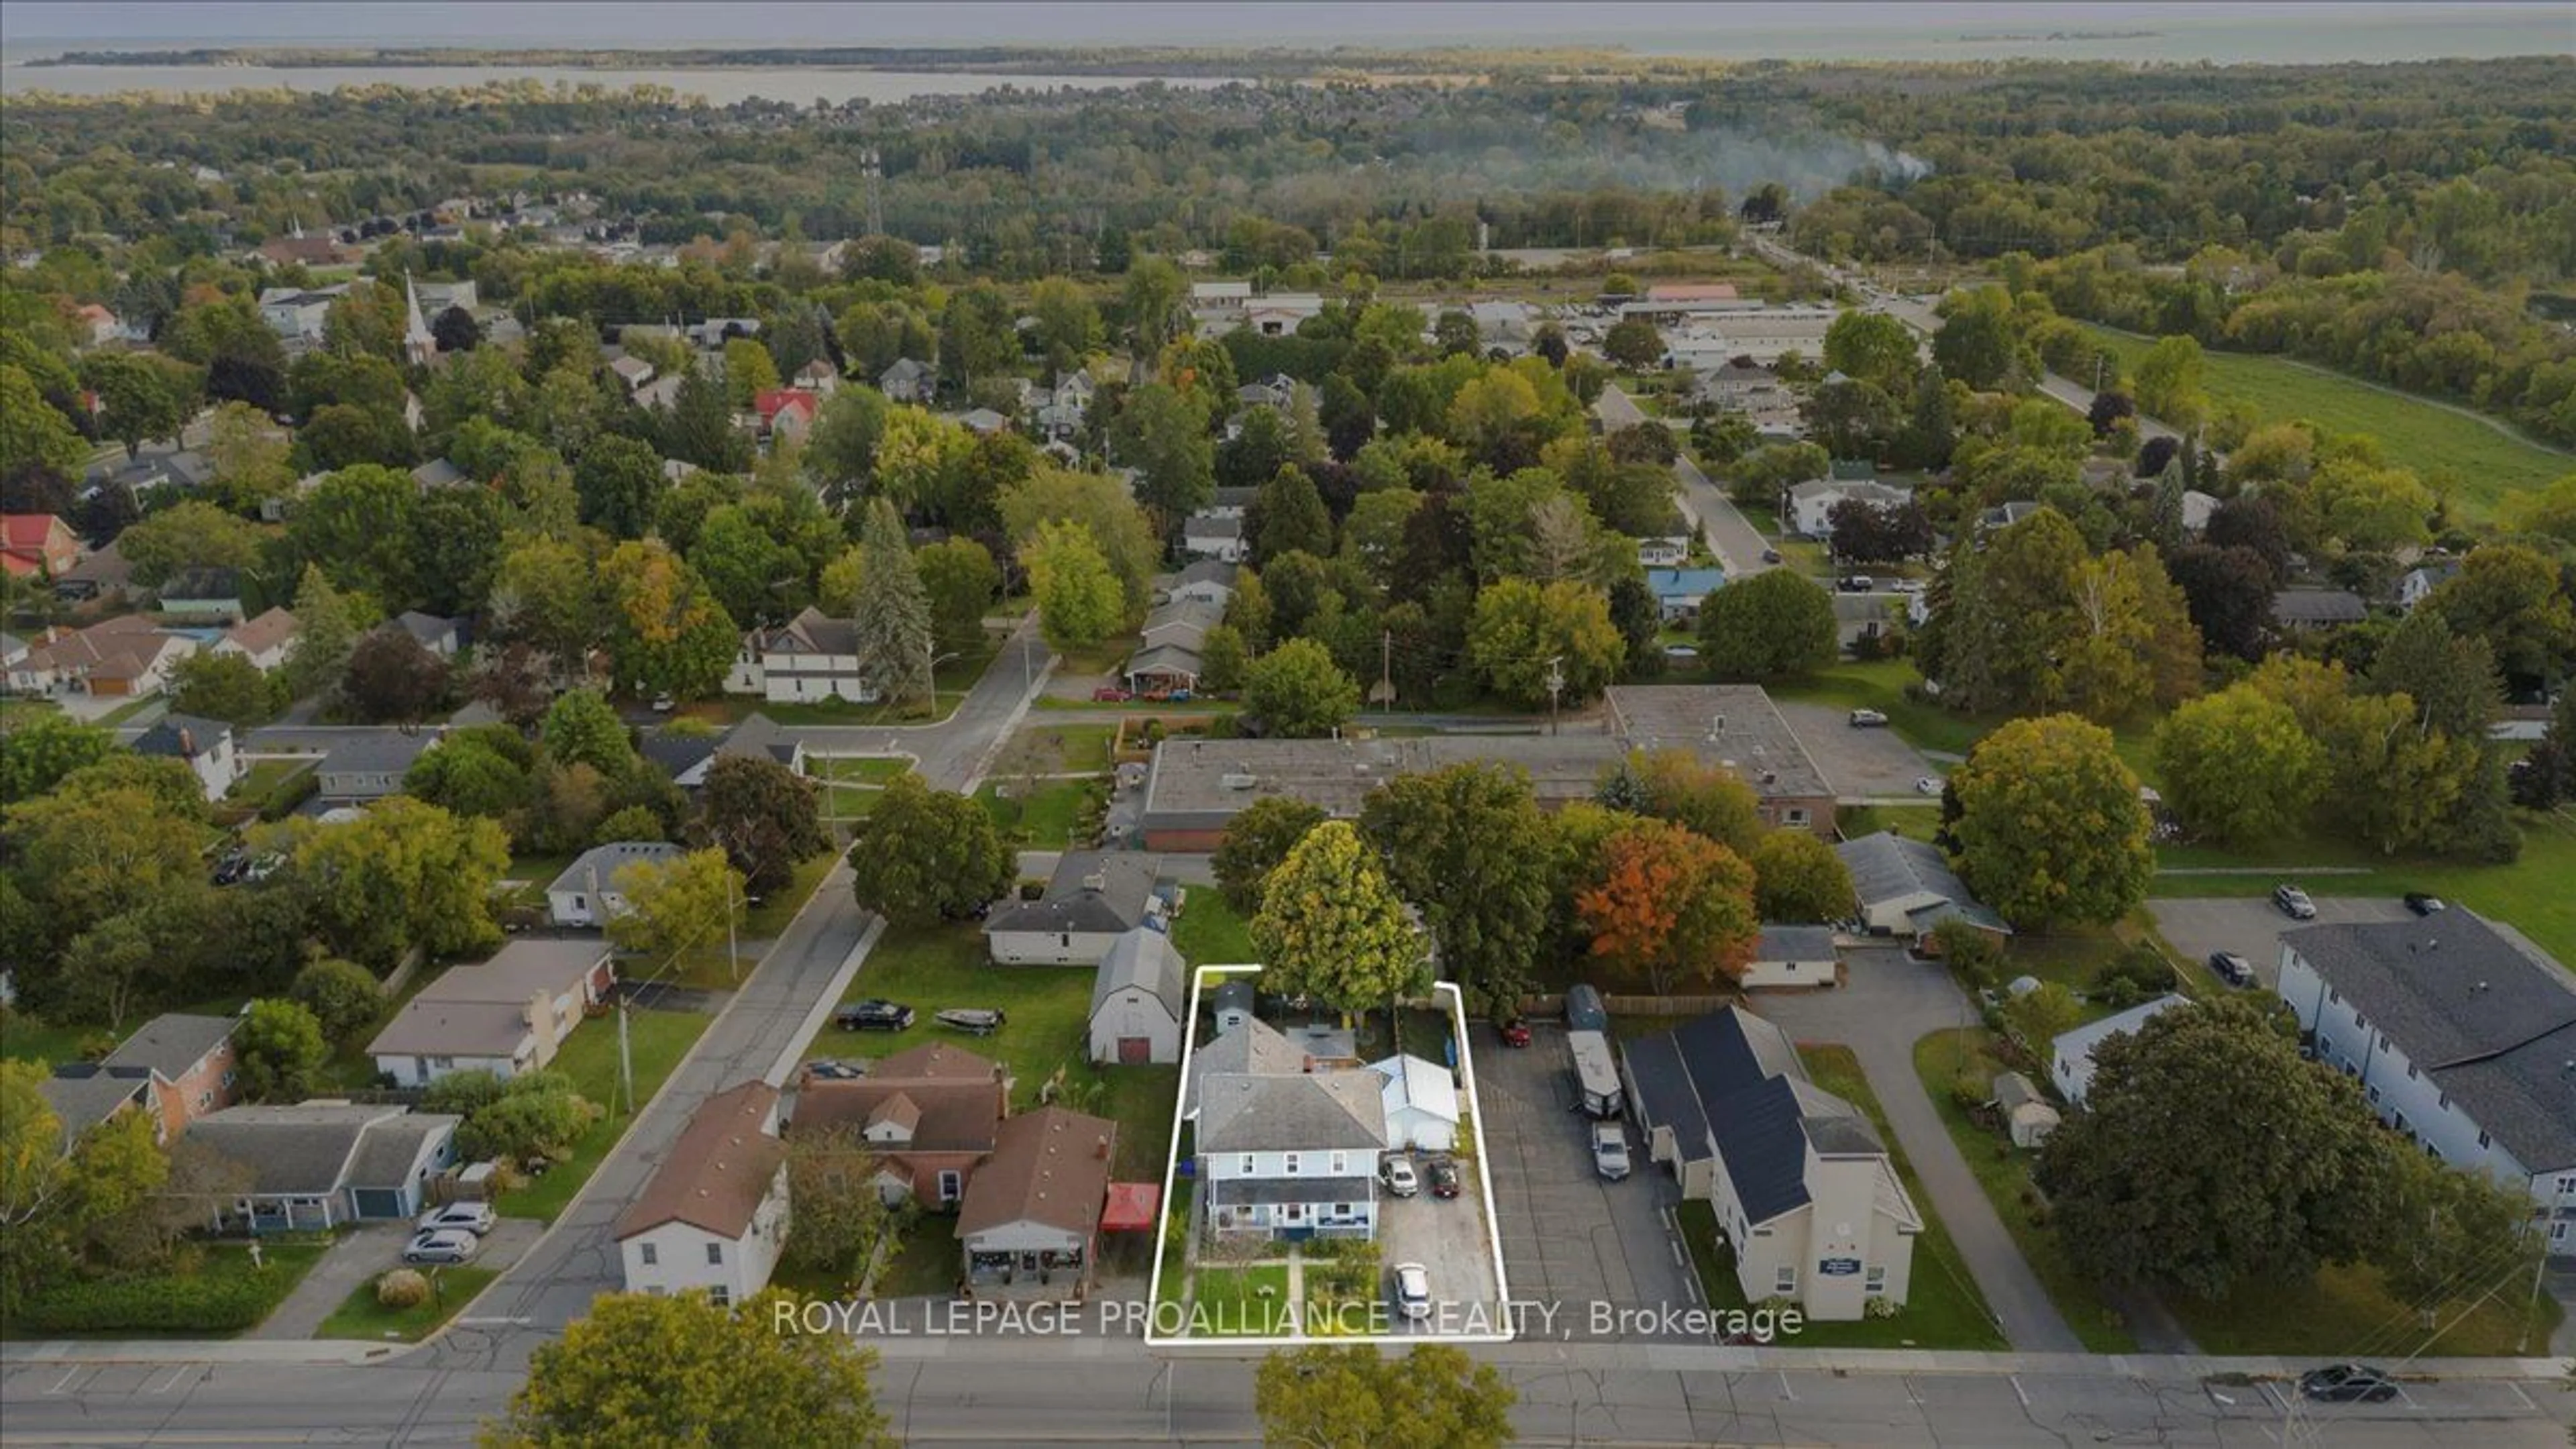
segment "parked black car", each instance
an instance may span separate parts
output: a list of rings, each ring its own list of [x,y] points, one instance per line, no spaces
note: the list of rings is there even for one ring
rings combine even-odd
[[[1461,1175],[1455,1160],[1445,1155],[1430,1158],[1428,1165],[1428,1179],[1433,1196],[1442,1199],[1457,1198],[1461,1188]]]
[[[2402,899],[2409,912],[2420,917],[2427,917],[2448,909],[2446,904],[2440,897],[2424,892],[2407,892]]]
[[[878,999],[868,999],[845,1005],[836,1011],[834,1021],[840,1029],[849,1031],[866,1030],[901,1031],[908,1028],[914,1021],[913,1009],[904,1004]]]
[[[2242,956],[2232,952],[2218,951],[2209,955],[2208,964],[2213,973],[2232,986],[2243,987],[2253,984],[2254,976],[2251,964]]]
[[[2373,1366],[2354,1363],[2342,1363],[2311,1371],[2301,1376],[2299,1386],[2303,1397],[2323,1402],[2349,1402],[2378,1403],[2397,1397],[2400,1391],[2398,1384],[2383,1371]]]

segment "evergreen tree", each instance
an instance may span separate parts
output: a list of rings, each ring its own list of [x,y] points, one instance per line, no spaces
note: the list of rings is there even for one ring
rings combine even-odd
[[[861,677],[889,700],[909,693],[928,698],[932,684],[930,662],[932,627],[928,598],[908,545],[906,530],[888,500],[870,500],[861,539],[862,564],[857,592],[855,626]]]

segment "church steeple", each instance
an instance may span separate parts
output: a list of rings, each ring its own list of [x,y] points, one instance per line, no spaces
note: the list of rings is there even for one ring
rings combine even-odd
[[[406,289],[407,311],[403,344],[406,357],[415,365],[427,365],[437,353],[437,344],[433,333],[425,321],[413,277],[406,271]]]

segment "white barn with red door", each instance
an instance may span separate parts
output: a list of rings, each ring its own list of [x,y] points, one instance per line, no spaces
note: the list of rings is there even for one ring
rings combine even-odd
[[[1178,1063],[1180,1057],[1187,1003],[1186,973],[1179,953],[1163,930],[1141,925],[1119,937],[1098,965],[1089,1023],[1090,1058],[1096,1063],[1133,1065]]]

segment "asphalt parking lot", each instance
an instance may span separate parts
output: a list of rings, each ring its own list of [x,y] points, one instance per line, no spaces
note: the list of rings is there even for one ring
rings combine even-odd
[[[2315,922],[2294,922],[2265,896],[2241,898],[2180,898],[2152,900],[2149,904],[2161,933],[2182,957],[2186,968],[2207,974],[2207,959],[2215,951],[2228,950],[2244,956],[2253,968],[2259,985],[2269,990],[2278,978],[2281,933],[2311,924],[2372,923],[2409,918],[2402,901],[2392,897],[2338,897],[2331,894],[2331,878],[2304,883],[2319,911]]]
[[[1925,777],[1941,778],[1948,773],[1888,728],[1854,728],[1848,723],[1849,711],[1840,707],[1780,701],[1778,709],[1838,797],[1916,796],[1916,780]]]
[[[1397,1263],[1421,1263],[1427,1271],[1436,1316],[1424,1322],[1395,1321],[1395,1332],[1406,1334],[1502,1332],[1506,1326],[1494,1273],[1489,1225],[1472,1160],[1460,1159],[1462,1193],[1454,1199],[1439,1200],[1431,1193],[1425,1167],[1433,1153],[1414,1156],[1424,1187],[1410,1199],[1380,1194],[1380,1261],[1390,1274]]]
[[[1700,1304],[1697,1288],[1668,1220],[1680,1191],[1664,1168],[1647,1162],[1632,1123],[1628,1128],[1637,1170],[1624,1182],[1604,1183],[1593,1169],[1584,1117],[1572,1109],[1571,1062],[1561,1024],[1533,1022],[1534,1042],[1526,1049],[1505,1048],[1481,1025],[1475,1058],[1481,1077],[1479,1093],[1509,1291],[1517,1305],[1539,1305],[1521,1319],[1523,1336],[1598,1337],[1590,1331],[1595,1302],[1620,1310],[1684,1310]]]

